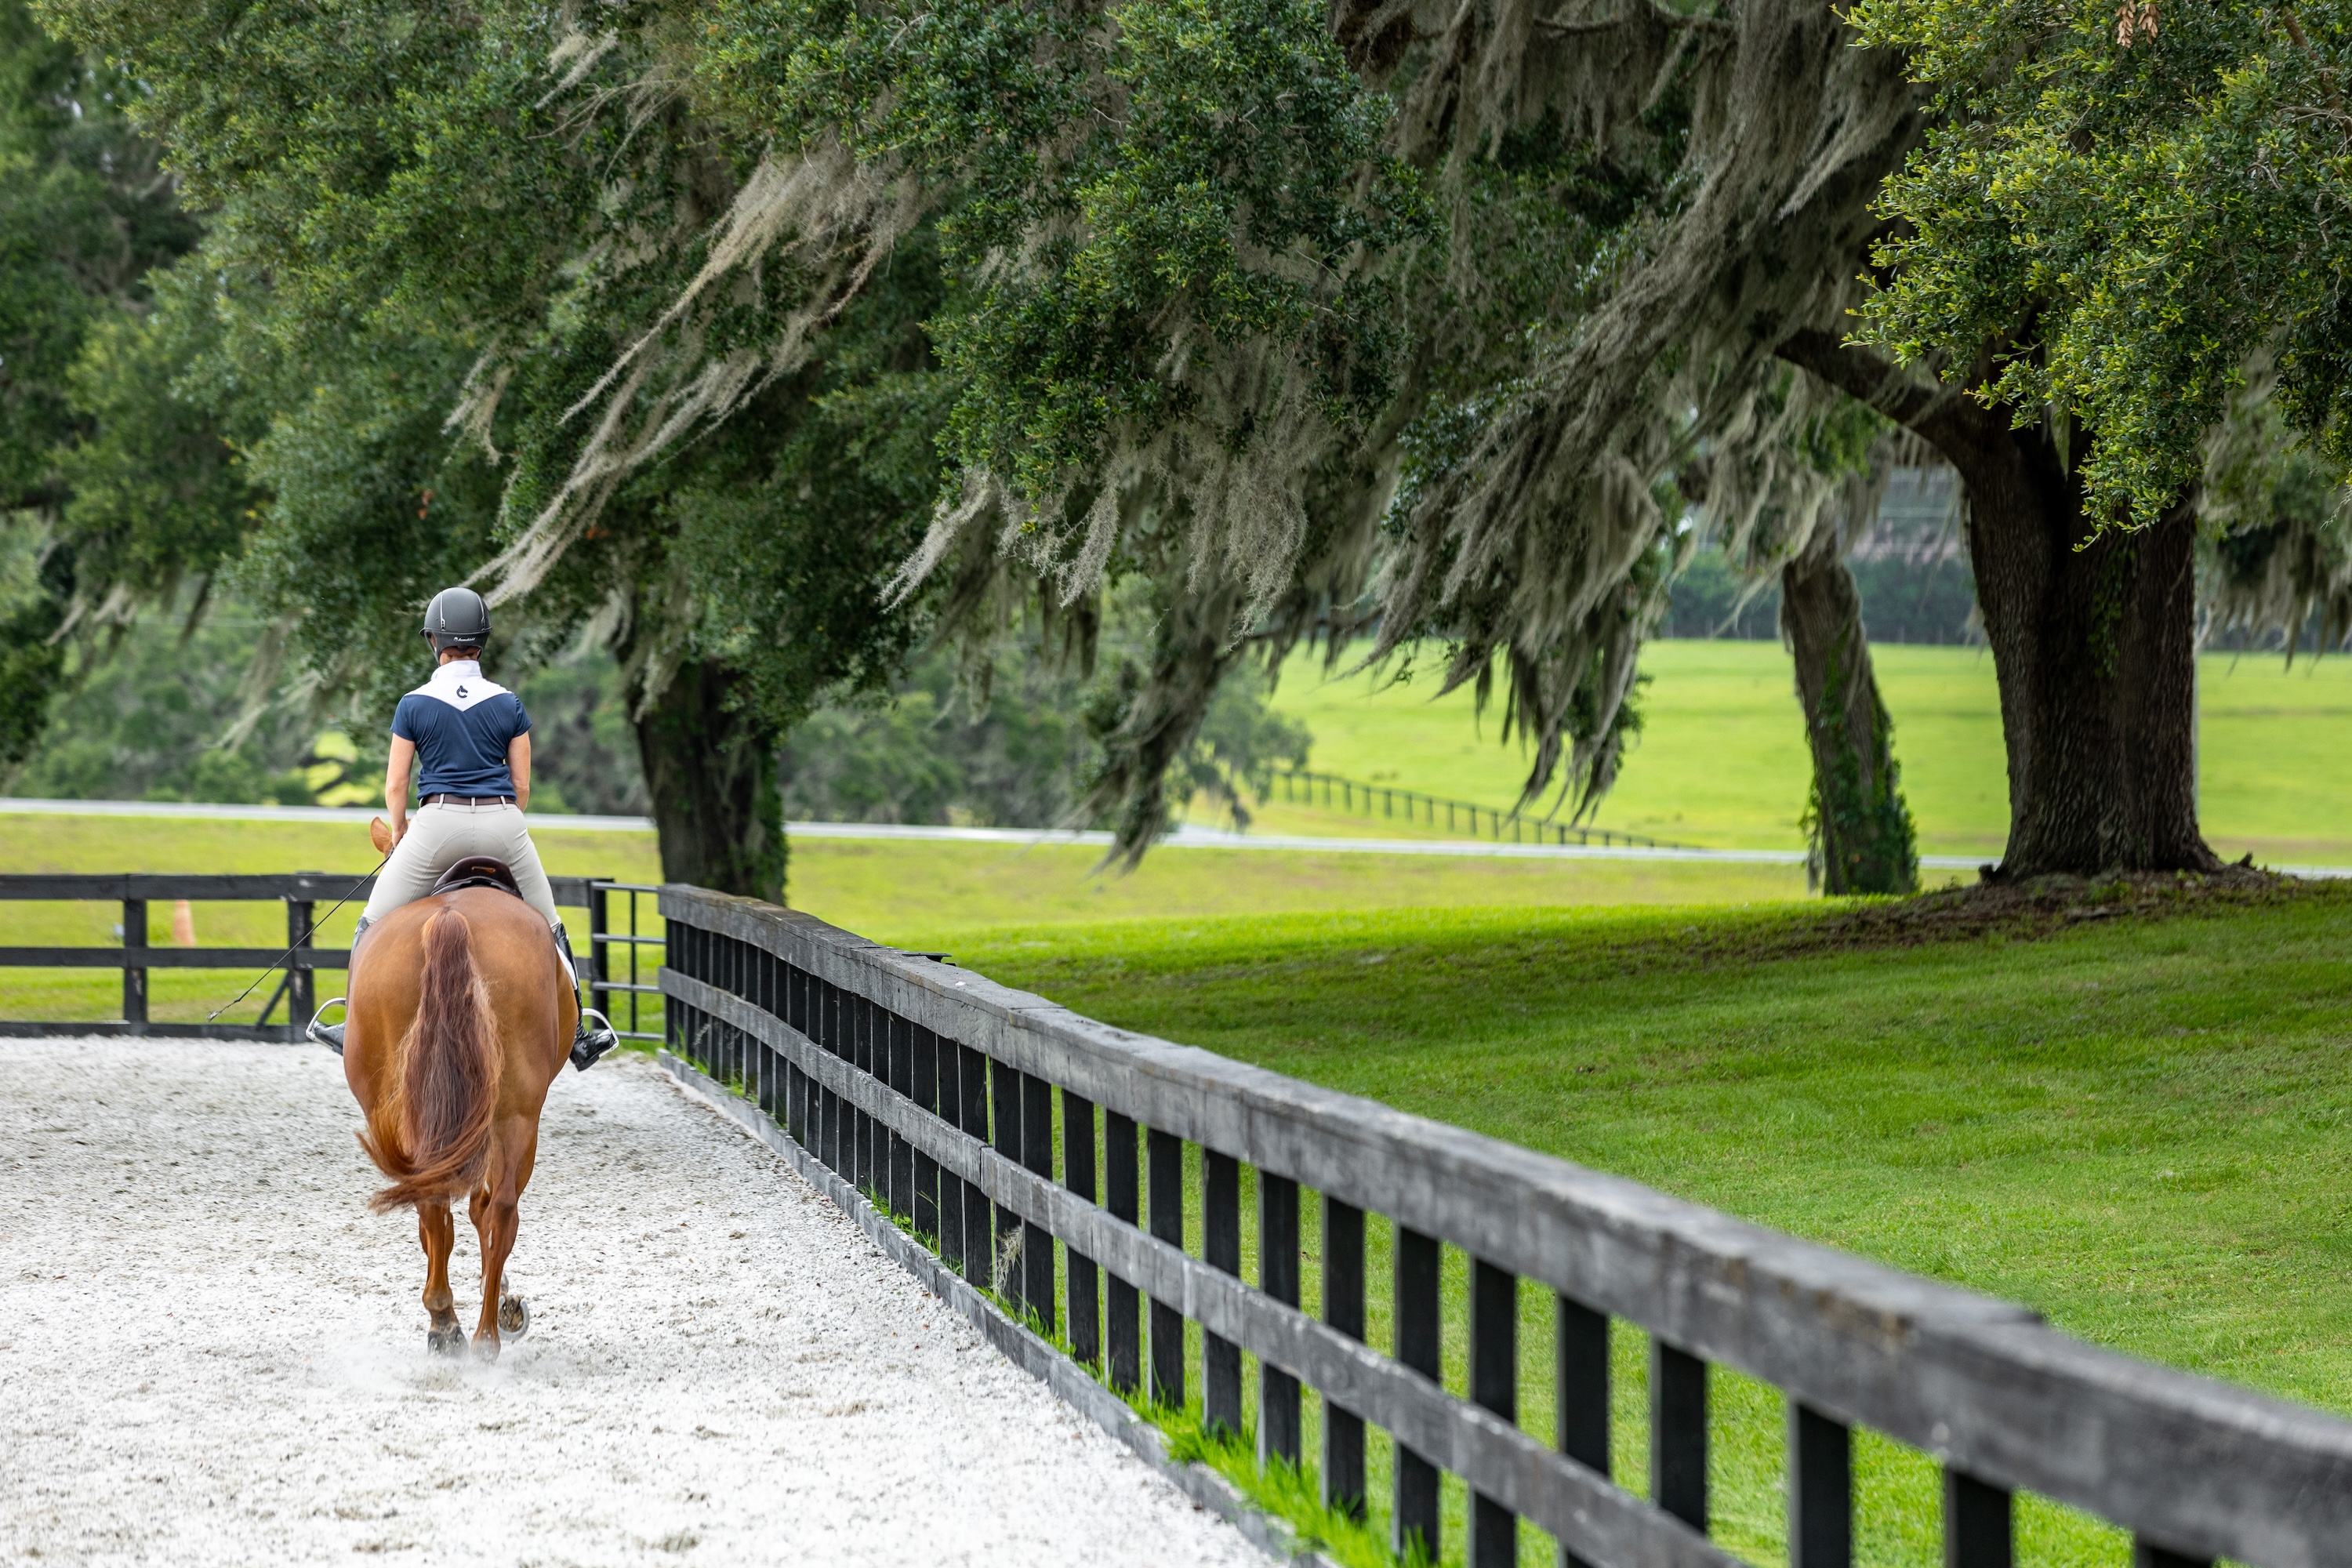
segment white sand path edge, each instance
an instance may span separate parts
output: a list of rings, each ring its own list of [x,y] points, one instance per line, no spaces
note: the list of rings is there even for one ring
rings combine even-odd
[[[776,1157],[632,1057],[563,1077],[551,1094],[510,1276],[532,1305],[532,1332],[488,1368],[425,1355],[421,1256],[409,1215],[369,1216],[362,1200],[377,1181],[352,1138],[359,1121],[335,1058],[313,1047],[155,1039],[0,1040],[0,1560],[168,1564],[349,1561],[353,1552],[434,1563],[1192,1563],[1264,1568],[1260,1553],[999,1354]],[[474,1237],[461,1218],[452,1279],[469,1330],[478,1298]]]

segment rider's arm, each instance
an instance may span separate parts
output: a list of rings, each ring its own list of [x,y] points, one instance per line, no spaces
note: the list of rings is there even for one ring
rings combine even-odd
[[[508,758],[515,790],[515,800],[518,809],[527,810],[530,785],[530,742],[529,731],[516,734],[509,742]]]
[[[416,745],[413,741],[395,735],[391,739],[385,779],[384,797],[393,837],[396,844],[405,830],[410,779]]]

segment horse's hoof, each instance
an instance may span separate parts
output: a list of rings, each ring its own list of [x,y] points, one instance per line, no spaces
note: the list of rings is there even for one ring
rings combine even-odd
[[[466,1339],[462,1328],[455,1324],[445,1327],[436,1326],[428,1330],[427,1347],[430,1353],[446,1357],[455,1357],[463,1353]]]
[[[499,1338],[496,1335],[482,1335],[473,1339],[472,1349],[474,1359],[478,1363],[487,1364],[495,1363],[499,1357],[501,1346]]]
[[[520,1339],[527,1335],[530,1325],[530,1314],[526,1302],[519,1296],[509,1295],[501,1299],[497,1319],[498,1326],[501,1336]]]

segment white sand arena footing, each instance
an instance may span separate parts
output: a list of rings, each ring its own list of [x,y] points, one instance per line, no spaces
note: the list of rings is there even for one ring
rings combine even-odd
[[[532,1308],[531,1331],[492,1367],[428,1359],[414,1220],[365,1212],[375,1176],[352,1140],[358,1119],[336,1058],[316,1047],[167,1040],[0,1040],[0,1562],[172,1564],[320,1562],[384,1556],[417,1563],[1264,1564],[1256,1551],[999,1356],[779,1161],[634,1057],[563,1076],[551,1092],[510,1274]],[[475,1239],[461,1216],[452,1279],[469,1330],[478,1300]]]

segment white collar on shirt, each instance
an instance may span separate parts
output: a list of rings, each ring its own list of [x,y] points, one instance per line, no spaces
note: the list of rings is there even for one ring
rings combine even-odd
[[[507,689],[482,677],[479,661],[460,659],[438,666],[428,681],[412,693],[443,701],[462,712],[491,697],[505,693]]]

